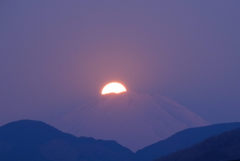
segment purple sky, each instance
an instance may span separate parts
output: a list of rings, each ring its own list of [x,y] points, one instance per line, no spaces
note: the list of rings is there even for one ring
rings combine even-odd
[[[235,0],[227,1],[222,0],[208,1],[162,1],[138,0],[132,1],[128,0],[110,1],[90,0],[83,1],[75,0],[40,0],[27,0],[17,1],[1,0],[0,5],[0,124],[18,119],[29,118],[44,120],[61,117],[68,109],[91,101],[98,94],[100,88],[107,82],[113,80],[123,81],[130,90],[137,92],[164,95],[180,103],[210,122],[240,121],[240,42],[240,1]]]

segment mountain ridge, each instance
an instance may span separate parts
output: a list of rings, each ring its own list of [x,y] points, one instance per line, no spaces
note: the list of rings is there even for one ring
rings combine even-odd
[[[76,137],[70,134],[65,133],[47,124],[40,121],[30,120],[21,120],[9,123],[0,127],[0,160],[9,161],[23,160],[26,161],[67,161],[65,160],[72,161],[121,161],[123,160],[128,161],[132,161],[134,153],[128,149],[119,144],[115,141],[111,141],[99,140],[93,138],[87,137]]]
[[[116,140],[119,143],[135,151],[148,145],[158,141],[164,139],[178,131],[188,128],[206,125],[209,123],[186,107],[169,98],[158,94],[138,93],[129,90],[128,92],[120,95],[112,95],[100,96],[93,99],[93,101],[83,105],[80,105],[70,111],[61,118],[56,121],[56,126],[72,133],[77,136],[82,135],[97,138]]]
[[[82,136],[78,137],[61,131],[56,128],[41,121],[31,120],[21,120],[8,123],[0,127],[0,160],[9,161],[16,161],[17,158],[26,161],[69,161],[151,161],[161,157],[164,155],[169,155],[173,154],[177,151],[186,149],[201,143],[205,140],[211,137],[216,136],[224,132],[232,130],[240,127],[240,122],[218,124],[200,127],[186,129],[178,132],[166,139],[153,144],[142,149],[134,153],[132,151],[113,140],[105,140]],[[229,158],[233,160],[238,158]]]
[[[137,160],[144,161],[150,161],[158,158],[162,156],[167,155],[174,152],[191,146],[197,143],[199,143],[212,136],[214,136],[226,131],[228,131],[236,128],[240,128],[240,122],[233,122],[229,123],[223,123],[210,125],[206,126],[191,128],[186,129],[178,132],[164,140],[157,142],[137,151],[136,154]]]
[[[240,128],[236,128],[238,129],[231,130],[209,138],[200,143],[196,144],[191,147],[184,149],[160,158],[155,161],[171,161],[175,160],[180,161],[210,161],[220,161],[239,160],[240,158]]]

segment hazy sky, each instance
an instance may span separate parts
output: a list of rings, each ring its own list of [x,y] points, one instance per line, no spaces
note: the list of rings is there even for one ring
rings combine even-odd
[[[136,92],[161,94],[177,101],[210,122],[240,121],[240,20],[240,1],[236,0],[177,1],[123,0],[116,1],[112,0],[107,1],[103,0],[64,0],[0,0],[0,124],[17,119],[30,118],[44,120],[59,117],[70,108],[77,104],[86,103],[99,94],[100,88],[107,82],[113,80],[123,81],[129,89]]]

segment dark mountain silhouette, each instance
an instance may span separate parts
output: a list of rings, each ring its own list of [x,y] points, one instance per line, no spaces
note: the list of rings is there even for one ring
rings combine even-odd
[[[65,133],[40,121],[24,120],[13,122],[0,127],[0,160],[3,161],[131,161],[152,160],[169,153],[184,149],[202,141],[208,138],[233,129],[240,128],[240,123],[229,123],[189,129],[179,132],[167,139],[147,147],[139,151],[135,154],[128,149],[122,146],[115,141],[99,140],[87,137],[76,137],[70,134]],[[209,139],[202,143],[197,145],[192,148],[175,153],[159,160],[162,161],[174,160],[183,156],[184,160],[193,157],[197,157],[201,158],[202,155],[206,156],[206,159],[216,159],[212,157],[214,156],[218,159],[218,155],[226,160],[231,161],[239,159],[240,155],[235,155],[237,150],[240,154],[240,129],[238,130],[223,134]],[[225,156],[231,156],[229,158]],[[194,161],[198,161],[195,158]]]
[[[225,123],[223,124],[219,124],[201,127],[187,129],[179,132],[173,135],[165,140],[160,141],[156,143],[146,147],[136,152],[136,160],[141,161],[150,161],[161,157],[162,156],[178,151],[191,146],[204,140],[208,138],[233,129],[240,128],[240,123]]]
[[[128,161],[132,160],[134,154],[128,149],[120,145],[114,141],[97,140],[92,138],[82,137],[79,138],[69,134],[64,133],[42,122],[38,121],[27,120],[23,120],[10,123],[0,127],[0,160],[3,161]]]
[[[224,161],[235,160],[239,160],[240,156],[240,128],[230,131],[224,133],[210,138],[198,144],[184,150],[176,152],[167,156],[161,158],[156,161]]]

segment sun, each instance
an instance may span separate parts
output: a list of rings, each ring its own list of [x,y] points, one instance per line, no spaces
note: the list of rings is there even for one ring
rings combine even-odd
[[[127,90],[125,86],[121,83],[117,82],[109,82],[111,83],[107,83],[102,89],[101,93],[102,95],[113,94],[118,94],[127,92]]]

